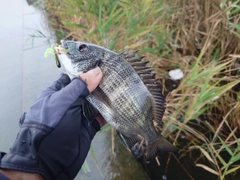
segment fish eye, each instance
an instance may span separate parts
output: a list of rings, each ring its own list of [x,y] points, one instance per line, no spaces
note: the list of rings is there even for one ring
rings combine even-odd
[[[85,52],[88,48],[85,44],[81,44],[83,45],[80,45],[78,50],[81,52]]]

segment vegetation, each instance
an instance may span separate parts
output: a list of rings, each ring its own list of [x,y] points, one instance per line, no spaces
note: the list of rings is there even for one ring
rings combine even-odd
[[[50,16],[52,26],[57,32],[58,38],[64,38],[89,42],[107,47],[117,52],[127,49],[138,49],[140,54],[145,56],[145,58],[154,69],[163,87],[163,92],[167,98],[167,109],[163,120],[165,124],[161,131],[172,140],[180,150],[181,157],[188,156],[197,149],[201,152],[199,157],[194,158],[196,165],[213,174],[221,180],[236,176],[240,170],[240,87],[240,0],[157,0],[103,0],[48,0],[43,4]],[[168,71],[179,68],[183,71],[184,77],[180,80],[174,80],[169,77]]]

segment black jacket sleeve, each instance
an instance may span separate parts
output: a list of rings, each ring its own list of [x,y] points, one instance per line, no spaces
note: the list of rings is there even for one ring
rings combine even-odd
[[[10,180],[2,174],[0,172],[0,180]]]

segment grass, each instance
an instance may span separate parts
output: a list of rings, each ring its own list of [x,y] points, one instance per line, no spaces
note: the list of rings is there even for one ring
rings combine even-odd
[[[199,158],[195,159],[196,165],[215,175],[219,179],[226,179],[235,176],[240,168],[239,143],[240,133],[239,129],[240,105],[240,72],[239,68],[240,36],[240,0],[234,0],[161,0],[157,1],[145,0],[106,0],[102,1],[92,0],[50,0],[43,3],[51,19],[50,23],[57,33],[58,38],[64,38],[89,42],[107,47],[117,52],[127,49],[138,49],[140,54],[150,61],[149,65],[153,67],[163,87],[163,92],[167,98],[167,109],[163,120],[165,124],[161,131],[166,135],[177,145],[180,150],[181,156],[190,156],[192,151],[198,149],[201,153]],[[170,79],[168,71],[179,67],[184,73],[183,79],[176,81]],[[176,83],[177,87],[170,87],[168,82]],[[222,153],[227,154],[229,158],[224,158]],[[204,158],[208,163],[201,162]],[[186,140],[184,145],[182,139]]]

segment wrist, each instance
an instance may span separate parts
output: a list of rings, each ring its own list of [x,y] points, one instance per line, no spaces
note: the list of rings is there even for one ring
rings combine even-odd
[[[41,175],[34,173],[28,173],[20,171],[10,170],[0,169],[0,173],[4,175],[7,178],[13,180],[11,179],[16,180],[30,180],[28,179],[37,180],[44,180],[44,179]]]
[[[100,114],[98,114],[95,119],[96,119],[96,120],[99,124],[100,128],[102,128],[106,123],[106,122]]]

